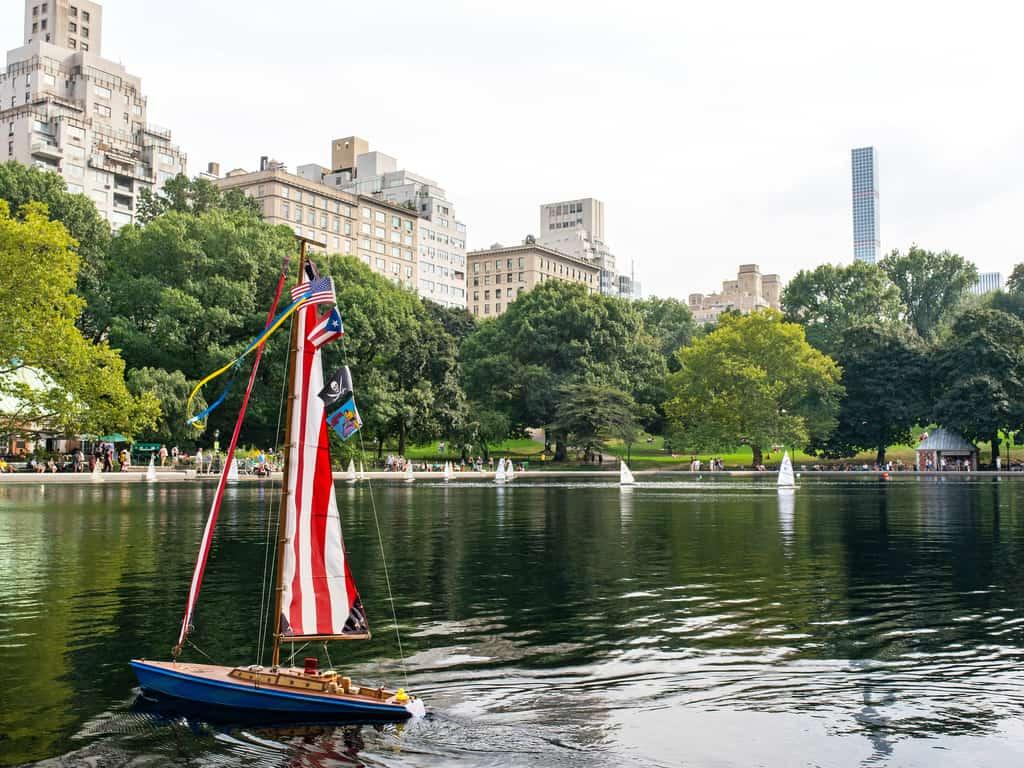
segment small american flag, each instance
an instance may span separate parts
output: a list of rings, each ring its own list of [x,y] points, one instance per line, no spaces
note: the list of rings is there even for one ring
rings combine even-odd
[[[291,296],[293,301],[304,298],[303,303],[337,303],[332,277],[321,277],[309,282],[303,282],[292,289]]]

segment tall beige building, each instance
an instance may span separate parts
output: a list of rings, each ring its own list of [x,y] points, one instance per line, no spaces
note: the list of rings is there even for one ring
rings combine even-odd
[[[214,183],[223,190],[239,189],[257,201],[266,222],[289,226],[297,234],[325,244],[327,253],[353,255],[395,283],[414,290],[417,284],[417,215],[407,208],[372,197],[351,194],[287,171],[282,164],[262,158],[260,171],[250,172],[239,169],[228,172],[224,178],[214,178]]]
[[[589,260],[578,258],[537,243],[534,238],[528,238],[522,245],[506,247],[497,244],[488,249],[471,251],[467,255],[469,274],[469,310],[475,317],[484,318],[501,315],[519,295],[548,280],[556,280],[581,283],[592,293],[600,289],[600,269]]]
[[[356,135],[333,140],[331,148],[331,170],[315,164],[299,166],[298,174],[340,190],[364,196],[369,196],[405,207],[416,214],[418,233],[418,278],[417,289],[420,295],[444,306],[466,308],[466,226],[457,219],[455,208],[444,190],[433,180],[400,168],[395,158],[378,151],[371,151],[369,143]]]
[[[722,281],[722,292],[708,295],[698,293],[690,294],[688,304],[697,322],[716,322],[721,313],[730,309],[737,310],[744,314],[760,309],[770,308],[779,309],[780,303],[781,282],[778,274],[761,275],[757,264],[740,265],[736,280]]]
[[[127,72],[121,64],[101,58],[102,10],[97,3],[72,0],[25,0],[24,45],[7,53],[7,68],[0,76],[0,124],[7,128],[6,153],[0,148],[0,161],[12,160],[61,174],[70,192],[88,195],[115,228],[133,222],[141,189],[157,189],[186,168],[186,155],[172,143],[170,131],[147,123],[147,104],[139,78]]]

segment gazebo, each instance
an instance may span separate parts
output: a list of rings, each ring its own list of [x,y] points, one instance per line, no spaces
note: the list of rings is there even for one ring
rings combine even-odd
[[[916,460],[917,470],[928,469],[943,471],[961,469],[977,470],[978,450],[975,446],[959,434],[940,427],[934,430],[924,439],[920,441],[916,449]]]

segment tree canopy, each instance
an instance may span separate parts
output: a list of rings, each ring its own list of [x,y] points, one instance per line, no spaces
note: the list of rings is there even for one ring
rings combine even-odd
[[[259,214],[258,204],[241,190],[237,189],[223,191],[207,179],[199,178],[190,179],[182,173],[170,180],[155,194],[145,187],[140,191],[137,215],[137,221],[141,224],[147,224],[166,212],[190,213],[196,215],[201,215],[215,209],[223,209],[229,211],[242,211],[254,214]]]
[[[980,308],[966,311],[954,321],[947,336],[934,352],[934,382],[936,398],[933,411],[934,421],[956,430],[969,439],[992,441],[994,459],[999,453],[999,430],[1016,430],[1024,427],[1024,323],[1014,316],[994,309]]]
[[[110,227],[97,211],[92,201],[84,195],[68,193],[65,180],[57,174],[11,161],[0,165],[0,199],[8,202],[10,211],[16,211],[30,202],[45,203],[50,217],[64,225],[73,240],[71,248],[79,257],[76,283],[78,295],[85,301],[76,323],[87,337],[97,341],[101,339],[106,327],[107,308],[104,300],[106,280],[105,265],[110,239]]]
[[[688,447],[711,450],[731,448],[739,444],[751,446],[755,465],[761,462],[763,448],[775,445],[803,446],[826,439],[835,426],[842,390],[839,368],[834,361],[807,343],[802,326],[784,321],[780,312],[766,310],[739,317],[722,317],[715,331],[679,352],[680,371],[671,375],[669,386],[671,397],[665,405],[670,427],[676,431]]]
[[[554,425],[566,385],[589,382],[606,384],[629,394],[641,402],[650,402],[655,390],[650,389],[664,373],[664,362],[659,355],[655,341],[644,331],[642,318],[635,307],[623,300],[590,293],[583,285],[549,280],[511,302],[504,314],[483,324],[463,343],[462,356],[467,391],[473,399],[507,413],[512,429]],[[565,456],[564,436],[553,429],[557,458]]]
[[[807,340],[814,346],[831,354],[842,347],[844,335],[849,328],[869,323],[898,323],[905,309],[898,290],[878,266],[858,261],[848,265],[824,264],[812,270],[802,270],[784,288],[781,298],[781,305],[787,321],[799,323],[805,327]]]
[[[75,324],[85,302],[74,293],[80,259],[73,249],[75,242],[61,223],[50,220],[45,204],[32,202],[22,207],[17,218],[11,216],[7,202],[0,200],[0,273],[9,277],[0,282],[0,395],[6,396],[10,405],[0,417],[3,432],[25,434],[37,430],[76,435],[115,429],[131,436],[155,424],[160,407],[153,395],[131,396],[124,383],[124,361],[105,342],[93,343],[84,338]]]
[[[924,339],[931,339],[941,328],[952,320],[965,296],[978,279],[978,269],[971,263],[951,251],[932,252],[913,245],[905,255],[895,250],[878,264],[898,289],[905,308],[908,324]]]
[[[850,457],[860,450],[875,450],[878,464],[885,462],[886,447],[895,444],[908,444],[911,439],[911,429],[917,424],[927,420],[929,413],[929,350],[913,331],[900,324],[892,323],[885,325],[875,323],[847,329],[835,358],[842,369],[842,382],[846,391],[841,401],[836,430],[824,440],[812,441],[812,448],[829,457]]]
[[[1007,292],[1014,295],[1024,296],[1024,263],[1020,263],[1015,266],[1010,275],[1007,281],[1006,288]]]

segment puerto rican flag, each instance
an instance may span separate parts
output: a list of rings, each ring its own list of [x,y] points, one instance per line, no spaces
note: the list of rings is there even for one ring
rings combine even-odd
[[[308,338],[314,349],[316,349],[331,341],[344,335],[344,330],[342,318],[336,305],[316,324],[310,332]]]
[[[294,287],[291,291],[292,302],[304,298],[303,304],[336,303],[336,296],[332,277],[318,277],[310,281],[305,281]]]

